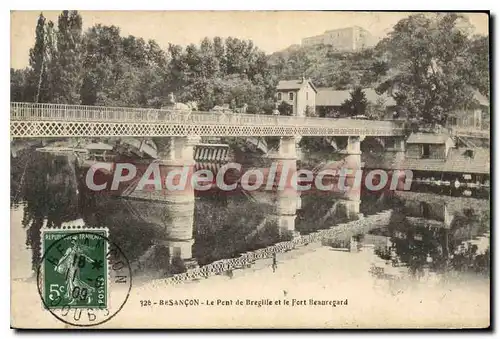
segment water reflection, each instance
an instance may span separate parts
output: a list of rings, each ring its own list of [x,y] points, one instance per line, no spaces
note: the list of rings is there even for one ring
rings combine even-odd
[[[11,193],[11,203],[14,209],[21,201],[24,205],[22,219],[20,223],[26,231],[26,246],[32,250],[32,269],[36,268],[39,262],[40,244],[40,230],[43,226],[50,227],[60,227],[64,221],[73,220],[78,216],[78,187],[76,179],[75,166],[76,158],[71,156],[61,156],[35,152],[31,154],[26,154],[15,161],[11,159],[14,164],[10,182],[18,183],[11,186],[15,188]]]
[[[300,198],[296,191],[288,190],[277,194],[269,192],[257,192],[250,195],[235,195],[228,199],[221,199],[221,201],[205,196],[197,197],[195,217],[196,238],[195,245],[195,255],[201,266],[219,259],[234,257],[242,253],[268,246],[280,241],[289,240],[298,234],[295,230],[296,213]]]
[[[222,259],[235,257],[243,253],[261,248],[389,209],[395,210],[390,225],[371,225],[371,231],[362,233],[348,232],[323,244],[333,249],[352,252],[371,251],[373,263],[372,272],[376,278],[390,279],[403,274],[419,280],[431,273],[443,275],[471,274],[489,275],[489,200],[444,196],[431,193],[404,192],[363,195],[355,191],[339,194],[319,193],[309,194],[288,188],[283,191],[225,195],[216,193],[197,196],[194,200],[170,201],[166,202],[83,194],[75,157],[32,152],[13,160],[11,181],[19,183],[11,193],[12,210],[22,209],[23,215],[21,220],[13,219],[14,227],[23,227],[26,231],[26,249],[31,252],[32,271],[38,265],[40,258],[40,230],[42,226],[60,227],[72,224],[93,227],[109,227],[111,240],[120,246],[132,264],[135,280],[146,280],[169,276]]]
[[[433,194],[409,192],[398,192],[395,210],[400,217],[393,221],[385,228],[374,230],[372,234],[387,238],[387,246],[376,248],[375,253],[388,264],[393,267],[408,268],[396,270],[400,273],[406,273],[415,278],[420,279],[432,273],[448,274],[455,275],[460,272],[464,273],[471,272],[489,275],[490,254],[489,229],[490,225],[489,202],[484,200],[438,196]],[[381,273],[380,269],[375,272]]]

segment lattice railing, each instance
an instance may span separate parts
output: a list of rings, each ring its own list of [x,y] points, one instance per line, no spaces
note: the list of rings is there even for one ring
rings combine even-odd
[[[306,117],[284,116],[273,116],[261,114],[246,114],[203,112],[192,112],[161,109],[128,108],[53,104],[11,103],[11,137],[57,137],[86,136],[185,136],[189,135],[210,136],[283,136],[306,135],[316,136],[335,135],[368,135],[383,136],[401,135],[403,131],[401,124],[391,121],[368,121],[347,119],[314,118]]]

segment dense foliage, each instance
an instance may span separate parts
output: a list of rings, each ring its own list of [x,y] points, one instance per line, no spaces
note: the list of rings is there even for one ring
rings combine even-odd
[[[464,16],[456,13],[441,13],[433,16],[421,14],[413,15],[398,22],[388,36],[377,45],[377,52],[380,62],[385,62],[389,67],[380,79],[379,90],[391,93],[403,113],[408,117],[420,119],[428,123],[444,123],[451,112],[468,108],[476,103],[474,97],[474,92],[478,90],[488,97],[489,91],[488,38],[470,36],[470,24]]]
[[[145,41],[134,36],[122,37],[118,27],[97,24],[82,34],[82,20],[77,11],[63,11],[59,17],[57,28],[41,14],[37,23],[35,44],[30,53],[30,67],[24,70],[11,70],[11,100],[95,105],[159,107],[167,103],[168,93],[173,92],[178,102],[197,101],[199,109],[208,110],[217,105],[229,104],[233,110],[247,105],[246,113],[271,112],[274,106],[274,89],[276,81],[271,74],[265,54],[250,42],[231,37],[224,40],[218,36],[213,39],[204,38],[199,46],[192,44],[185,48],[171,44],[165,52],[154,40]]]
[[[350,98],[345,100],[342,104],[340,108],[342,112],[345,116],[365,115],[368,105],[368,101],[365,94],[362,89],[362,88],[358,87],[350,92]]]
[[[282,101],[278,106],[277,108],[280,114],[280,115],[291,116],[293,115],[293,105],[289,104],[285,101]]]
[[[327,45],[305,46],[300,46],[294,45],[283,51],[277,52],[270,55],[269,60],[275,74],[281,79],[295,79],[303,77],[310,78],[317,87],[331,87],[339,90],[352,89],[356,87],[370,87],[374,86],[377,74],[384,70],[385,64],[374,63],[374,49],[369,49],[358,52],[339,52],[335,50],[334,46]]]
[[[346,115],[363,114],[378,118],[377,111],[384,111],[383,103],[367,103],[360,88],[373,87],[392,96],[398,104],[397,110],[407,117],[420,119],[432,123],[443,123],[450,112],[475,104],[474,95],[476,90],[489,97],[489,80],[488,37],[470,35],[468,21],[459,14],[416,14],[400,20],[394,27],[393,31],[374,48],[358,52],[338,52],[331,46],[292,46],[283,51],[266,55],[251,42],[230,37],[225,39],[219,37],[203,39],[199,45],[191,44],[186,47],[171,44],[165,51],[153,40],[146,41],[134,36],[121,36],[119,27],[96,25],[82,33],[82,18],[77,11],[62,11],[56,25],[40,15],[36,27],[36,41],[30,52],[29,67],[23,70],[11,70],[11,101],[71,103],[76,104],[119,106],[160,107],[168,103],[168,94],[173,92],[178,102],[196,101],[200,110],[209,110],[216,106],[226,105],[237,112],[244,106],[247,113],[271,113],[275,107],[275,87],[279,79],[296,79],[304,76],[310,78],[316,86],[352,90],[352,98],[342,106]],[[282,106],[278,109],[283,114],[290,114],[290,108]]]

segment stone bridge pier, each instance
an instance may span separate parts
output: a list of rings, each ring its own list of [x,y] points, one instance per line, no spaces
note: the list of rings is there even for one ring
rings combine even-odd
[[[281,137],[280,140],[278,154],[277,158],[285,160],[286,159],[292,160],[296,160],[298,157],[298,143],[300,142],[301,138],[300,136],[288,136],[284,137]]]
[[[150,185],[148,189],[140,190],[135,190],[130,197],[174,203],[193,203],[195,198],[192,182],[195,164],[194,155],[194,148],[201,138],[197,136],[193,136],[179,137],[175,136],[173,137],[153,138],[157,148],[159,174],[161,178],[161,190],[156,187],[153,189]]]
[[[361,169],[361,142],[366,138],[363,136],[349,136],[345,153],[347,154],[344,161],[346,167],[351,170],[356,171]],[[348,173],[347,176],[354,176],[355,173]]]
[[[274,163],[273,166],[276,166],[276,179],[275,184],[283,190],[293,189],[296,185],[292,181],[293,177],[297,170],[298,148],[298,144],[302,137],[290,136],[286,137],[281,137],[280,140],[278,151],[272,158]]]
[[[191,166],[195,164],[194,155],[194,146],[200,142],[201,138],[200,136],[176,136],[172,137],[154,138],[153,139],[157,147],[158,155],[162,165],[169,166]]]
[[[347,146],[345,151],[346,155],[341,170],[340,168],[339,180],[344,180],[344,188],[341,188],[341,192],[342,196],[340,204],[341,215],[350,220],[358,218],[360,215],[361,191],[362,183],[361,142],[366,138],[363,136],[349,136],[347,141]]]

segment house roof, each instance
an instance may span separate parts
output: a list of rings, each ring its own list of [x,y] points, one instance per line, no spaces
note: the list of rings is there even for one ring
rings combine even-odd
[[[304,84],[304,82],[308,82],[311,87],[316,92],[318,91],[310,79],[299,79],[295,80],[280,80],[277,86],[277,90],[298,90],[302,88]]]
[[[420,143],[429,144],[442,144],[446,142],[450,137],[449,135],[445,134],[423,133],[412,133],[405,143],[410,144],[422,144]]]
[[[365,163],[365,168],[391,169],[410,170],[438,172],[473,173],[480,174],[490,174],[490,154],[488,149],[478,148],[474,148],[472,158],[465,155],[467,148],[450,148],[446,159],[418,159],[399,156],[391,152],[387,152],[380,155],[374,155],[367,153],[362,153],[362,159]]]
[[[316,100],[316,106],[339,106],[346,100],[350,98],[350,90],[335,90],[331,88],[319,88],[317,93]],[[395,100],[391,97],[386,94],[378,95],[373,88],[367,88],[363,90],[368,101],[372,103],[376,103],[380,99],[384,100],[387,106],[395,106],[396,104]]]
[[[474,99],[476,99],[482,107],[483,106],[489,106],[490,104],[490,102],[487,97],[481,94],[478,90],[474,90],[473,95]]]

